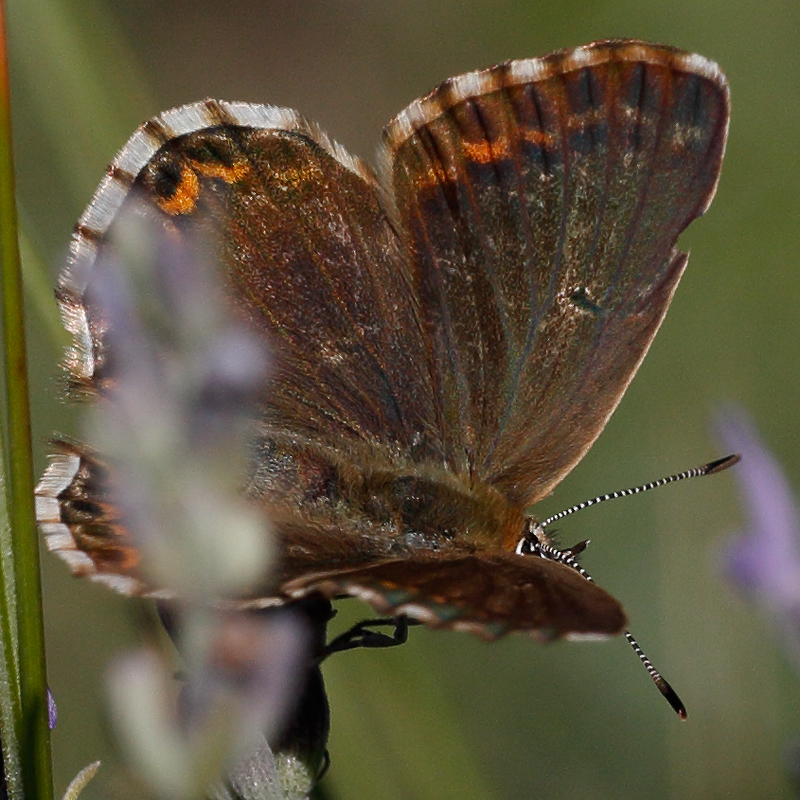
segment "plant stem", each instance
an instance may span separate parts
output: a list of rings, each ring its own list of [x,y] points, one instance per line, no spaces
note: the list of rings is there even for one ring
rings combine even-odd
[[[7,469],[7,501],[12,559],[3,559],[3,586],[0,614],[5,614],[0,629],[3,635],[8,697],[15,720],[16,744],[23,794],[27,800],[51,800],[53,795],[44,646],[41,583],[33,497],[33,478],[22,284],[19,257],[11,132],[10,98],[4,1],[0,0],[0,295],[6,375]],[[10,617],[16,607],[17,646],[4,637],[13,635],[14,626]],[[13,559],[13,577],[4,571]],[[4,751],[11,745],[3,740]],[[7,764],[14,762],[3,754]],[[12,591],[15,600],[8,601]]]

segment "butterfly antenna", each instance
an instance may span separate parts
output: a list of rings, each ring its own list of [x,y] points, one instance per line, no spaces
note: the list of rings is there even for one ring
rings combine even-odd
[[[590,582],[594,582],[592,577],[577,561],[575,555],[576,547],[582,550],[586,543],[582,542],[577,546],[566,550],[559,550],[548,543],[537,540],[523,539],[517,551],[522,554],[533,553],[541,557],[560,562],[575,570]],[[629,631],[625,631],[624,635],[659,690],[680,717],[685,720],[687,715],[685,707],[677,694],[671,686],[654,667],[652,663]]]
[[[685,720],[687,716],[686,708],[675,691],[657,670],[629,631],[625,631],[624,635],[645,668],[658,689],[681,719]],[[595,582],[586,570],[578,564],[571,550],[560,551],[547,545],[539,545],[543,555],[566,564],[577,571],[590,582]]]
[[[540,523],[542,529],[556,521],[598,503],[647,491],[664,485],[691,478],[713,474],[727,469],[740,461],[741,455],[733,454],[692,469],[635,487],[599,496],[566,509]],[[656,669],[629,631],[625,631],[625,637],[644,666],[656,686],[681,719],[686,719],[687,715],[686,708],[675,691]],[[539,543],[538,548],[543,556],[559,560],[575,569],[588,580],[592,580],[591,576],[578,564],[575,558],[585,547],[588,542],[582,542],[568,550],[560,551],[549,545]]]
[[[687,719],[687,713],[684,705],[677,694],[671,686],[655,668],[629,631],[626,631],[624,635],[645,668],[658,689],[682,720]]]
[[[734,454],[716,460],[695,468],[650,482],[639,486],[617,491],[599,496],[575,505],[554,515],[540,523],[543,528],[563,518],[593,505],[613,499],[629,496],[682,480],[713,474],[726,470],[740,461],[741,455]]]

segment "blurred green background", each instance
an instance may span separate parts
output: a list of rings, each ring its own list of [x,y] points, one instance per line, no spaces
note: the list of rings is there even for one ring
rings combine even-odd
[[[732,82],[733,114],[727,158],[715,205],[682,239],[693,258],[662,330],[625,399],[591,453],[536,513],[545,515],[595,494],[651,479],[723,454],[708,432],[711,416],[724,400],[742,403],[751,414],[800,487],[800,370],[796,356],[800,339],[800,158],[800,3],[793,1],[612,0],[531,2],[504,0],[339,0],[335,2],[156,0],[8,0],[20,207],[26,238],[36,453],[42,466],[51,432],[79,433],[76,411],[60,402],[56,366],[63,343],[49,291],[74,224],[114,154],[140,122],[168,107],[208,96],[295,106],[353,152],[371,159],[383,125],[409,102],[452,74],[608,37],[634,36],[694,50],[720,62]],[[779,798],[795,796],[784,759],[787,744],[800,734],[798,677],[785,662],[757,612],[724,583],[719,571],[718,546],[741,523],[735,481],[727,474],[589,510],[560,526],[566,543],[592,537],[584,563],[598,582],[624,601],[637,639],[686,702],[690,719],[682,724],[660,697],[625,642],[540,646],[520,636],[490,646],[464,635],[413,630],[409,645],[392,651],[359,651],[335,657],[324,668],[332,704],[331,769],[324,782],[334,798],[398,800],[497,798]],[[69,577],[63,564],[44,556],[50,680],[61,715],[53,739],[58,790],[91,759],[104,758],[104,766],[84,797],[126,797],[124,775],[110,747],[102,710],[104,665],[137,638],[137,611],[131,603]],[[341,604],[337,630],[367,612],[351,600]]]

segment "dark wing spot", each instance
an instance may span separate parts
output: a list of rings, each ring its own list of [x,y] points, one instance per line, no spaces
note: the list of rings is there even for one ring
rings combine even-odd
[[[168,200],[174,197],[180,184],[182,177],[182,171],[179,165],[172,163],[168,163],[159,166],[153,178],[152,185],[154,192],[162,199]]]

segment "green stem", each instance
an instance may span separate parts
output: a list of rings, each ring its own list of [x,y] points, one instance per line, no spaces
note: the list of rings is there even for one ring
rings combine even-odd
[[[10,100],[4,2],[0,0],[0,291],[6,371],[5,396],[8,431],[7,448],[7,504],[13,560],[13,576],[6,573],[7,559],[3,559],[1,614],[5,615],[0,626],[7,676],[8,701],[15,719],[16,745],[23,795],[28,800],[49,800],[53,797],[44,646],[41,584],[33,496],[33,478],[22,284],[20,271],[11,133]],[[13,634],[12,605],[16,607],[17,663],[12,640],[4,638]],[[4,753],[4,762],[13,765],[13,759]],[[14,602],[8,602],[10,588],[14,596]],[[3,740],[4,751],[12,744]]]

